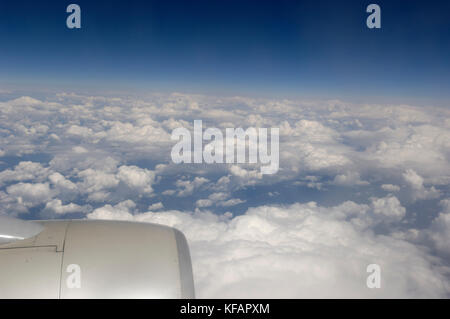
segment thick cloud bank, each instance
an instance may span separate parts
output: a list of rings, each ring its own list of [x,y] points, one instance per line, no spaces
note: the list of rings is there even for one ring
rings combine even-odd
[[[197,293],[201,297],[450,297],[450,113],[448,109],[429,106],[389,105],[365,105],[331,101],[307,101],[254,99],[238,97],[223,98],[180,94],[156,94],[145,97],[93,96],[62,93],[38,99],[26,96],[1,99],[0,106],[0,203],[2,213],[27,219],[42,218],[89,218],[131,220],[159,223],[177,227],[185,233],[190,243]],[[280,128],[280,169],[276,175],[261,175],[258,164],[173,164],[169,155],[175,142],[170,139],[171,131],[178,127],[192,128],[195,119],[203,120],[204,127]],[[372,263],[381,267],[381,289],[369,289],[366,284],[367,268]]]
[[[318,207],[315,202],[282,207],[278,206],[262,206],[249,209],[244,215],[233,217],[227,215],[218,216],[209,212],[190,213],[174,211],[131,214],[129,203],[100,208],[89,214],[88,218],[131,220],[158,223],[178,228],[186,234],[191,246],[198,297],[243,298],[248,296],[262,298],[287,298],[291,297],[306,298],[324,297],[345,298],[396,297],[417,298],[445,296],[449,288],[442,270],[435,259],[414,245],[397,236],[376,235],[369,228],[377,218],[381,207],[370,207],[349,202],[333,207]],[[366,266],[375,263],[381,266],[383,279],[380,289],[371,290],[366,287]],[[385,207],[386,216],[397,214],[398,207]]]

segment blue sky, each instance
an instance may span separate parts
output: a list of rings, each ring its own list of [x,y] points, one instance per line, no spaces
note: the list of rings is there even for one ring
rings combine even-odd
[[[82,30],[69,30],[65,24],[67,14],[64,10],[71,1],[5,1],[0,4],[0,82],[3,87],[51,89],[111,89],[196,92],[265,95],[353,98],[394,98],[448,100],[450,76],[450,3],[446,1],[376,1],[382,8],[382,30],[368,29],[364,23],[368,14],[364,10],[371,1],[230,1],[73,1],[82,7]]]

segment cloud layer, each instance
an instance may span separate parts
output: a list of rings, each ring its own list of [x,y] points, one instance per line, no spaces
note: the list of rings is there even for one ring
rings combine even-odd
[[[448,109],[429,106],[352,104],[339,101],[310,101],[255,99],[239,97],[219,97],[179,94],[155,94],[144,97],[88,96],[71,93],[61,93],[40,99],[24,96],[0,102],[0,206],[3,213],[24,218],[90,218],[131,220],[160,223],[176,227],[186,234],[191,246],[198,297],[450,297],[450,189],[450,113]],[[170,159],[172,130],[180,126],[191,130],[194,119],[202,119],[204,128],[251,127],[280,128],[280,171],[274,175],[261,175],[258,165],[216,164],[173,164]],[[368,290],[366,266],[373,263],[381,265],[382,288]]]

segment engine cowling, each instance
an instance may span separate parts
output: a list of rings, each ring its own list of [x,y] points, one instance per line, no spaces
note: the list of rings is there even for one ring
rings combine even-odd
[[[44,227],[40,233],[32,237],[0,245],[0,298],[179,298],[194,298],[194,287],[190,255],[186,239],[182,233],[176,229],[156,224],[115,221],[85,220],[59,220],[57,221],[35,221]]]

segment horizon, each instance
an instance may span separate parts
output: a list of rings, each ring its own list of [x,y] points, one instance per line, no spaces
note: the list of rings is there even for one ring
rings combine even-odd
[[[81,29],[69,29],[65,26],[67,1],[26,1],[0,4],[0,40],[2,44],[0,55],[0,82],[4,86],[16,86],[27,85],[43,89],[50,86],[81,91],[109,89],[171,91],[225,94],[288,96],[302,96],[318,98],[367,99],[378,97],[390,99],[415,99],[441,103],[449,102],[450,64],[450,24],[445,13],[450,11],[450,4],[445,1],[433,1],[433,5],[425,5],[418,1],[377,1],[382,8],[382,28],[369,30],[365,24],[368,15],[365,1],[347,1],[340,3],[333,1],[229,1],[225,4],[213,1],[195,1],[188,4],[182,1],[129,1],[126,6],[119,1],[77,1],[81,8]]]

